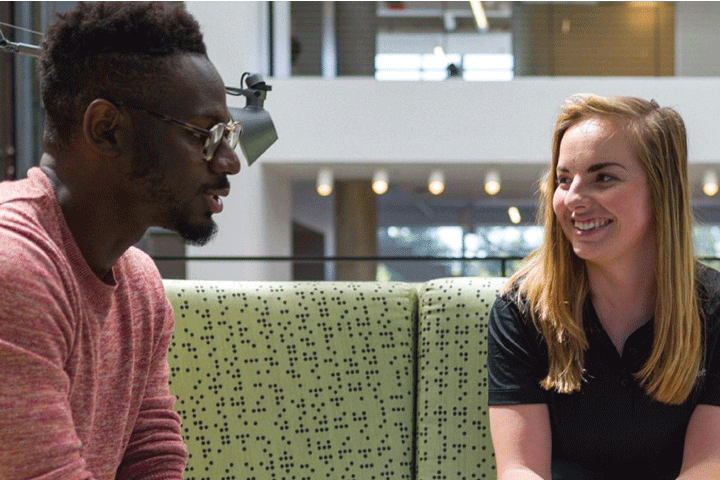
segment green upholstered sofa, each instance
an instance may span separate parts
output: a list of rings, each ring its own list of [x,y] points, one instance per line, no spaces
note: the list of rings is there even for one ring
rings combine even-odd
[[[454,480],[495,478],[495,466],[488,424],[485,362],[488,312],[504,280],[496,278],[450,278],[421,283],[341,282],[228,282],[165,280],[165,287],[176,314],[176,329],[170,353],[171,384],[190,454],[185,478],[197,480],[350,480]]]

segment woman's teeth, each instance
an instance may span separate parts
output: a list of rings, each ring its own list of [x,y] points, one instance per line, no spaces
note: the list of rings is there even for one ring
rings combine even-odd
[[[586,231],[604,226],[611,222],[608,220],[601,220],[603,221],[597,220],[599,221],[583,222],[574,222],[574,227],[579,230]]]

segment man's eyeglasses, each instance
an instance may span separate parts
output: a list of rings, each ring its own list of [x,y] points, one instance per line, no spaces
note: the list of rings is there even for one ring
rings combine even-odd
[[[239,142],[240,135],[242,131],[242,127],[239,122],[232,121],[228,123],[218,123],[209,130],[189,123],[154,111],[143,107],[113,100],[107,99],[118,106],[125,106],[151,114],[163,120],[180,126],[197,137],[206,139],[202,152],[205,161],[211,161],[224,137],[231,149],[235,149]]]

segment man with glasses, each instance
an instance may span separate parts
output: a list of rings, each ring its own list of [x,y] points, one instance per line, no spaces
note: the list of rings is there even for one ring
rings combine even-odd
[[[42,95],[47,114],[43,156],[24,180],[0,183],[0,479],[26,479],[164,479],[181,480],[187,455],[168,385],[167,352],[173,329],[173,315],[152,260],[133,246],[152,225],[177,231],[189,242],[202,245],[210,239],[217,228],[211,216],[222,211],[222,198],[229,193],[228,176],[240,172],[239,160],[233,151],[241,128],[229,117],[223,82],[207,56],[198,24],[177,2],[164,4],[106,3],[80,4],[47,31],[41,59]]]

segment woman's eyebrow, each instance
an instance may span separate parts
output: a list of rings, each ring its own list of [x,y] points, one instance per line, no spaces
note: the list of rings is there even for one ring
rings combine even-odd
[[[600,163],[595,164],[591,165],[588,169],[588,172],[595,172],[599,170],[601,170],[608,167],[619,167],[625,170],[627,170],[626,166],[620,163],[616,162],[602,162]]]
[[[592,165],[588,167],[587,171],[592,173],[609,167],[619,167],[626,170],[628,169],[622,164],[617,162],[601,162]],[[570,172],[569,168],[562,166],[558,166],[555,171],[565,173]]]

